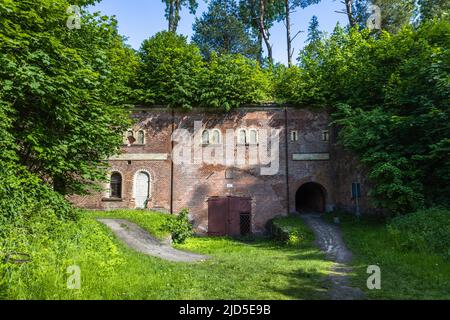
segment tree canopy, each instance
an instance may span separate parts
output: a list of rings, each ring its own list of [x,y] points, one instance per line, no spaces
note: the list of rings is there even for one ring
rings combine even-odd
[[[71,2],[63,1],[38,0],[31,2],[6,1],[0,5],[0,39],[0,74],[2,99],[11,107],[11,130],[21,164],[62,193],[81,192],[89,188],[89,182],[104,178],[105,165],[102,160],[117,152],[121,132],[128,121],[123,108],[129,91],[127,86],[137,64],[133,51],[123,44],[123,38],[118,35],[115,20],[97,14],[81,13],[81,29],[70,29],[66,26],[67,12]],[[84,6],[94,1],[79,1]]]
[[[199,47],[203,56],[209,59],[212,52],[216,52],[220,54],[241,54],[250,58],[256,58],[258,53],[258,45],[254,36],[239,17],[239,9],[235,0],[212,0],[209,5],[207,12],[203,13],[202,18],[197,18],[193,26],[194,34],[192,38],[193,42]]]

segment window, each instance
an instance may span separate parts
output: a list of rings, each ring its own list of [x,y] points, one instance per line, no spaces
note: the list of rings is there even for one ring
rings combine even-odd
[[[322,134],[322,141],[329,141],[329,131],[323,131]]]
[[[131,129],[130,131],[129,129],[127,139],[129,144],[133,144],[136,140],[134,137],[134,133]]]
[[[145,134],[143,130],[141,130],[138,132],[137,143],[143,145],[145,142]]]
[[[298,141],[298,131],[291,131],[291,141]]]
[[[231,169],[227,169],[225,172],[225,179],[231,179],[235,178],[233,176],[233,170]]]
[[[206,145],[209,144],[209,132],[208,130],[204,130],[202,134],[202,144]]]
[[[112,172],[110,183],[110,197],[113,198],[121,198],[122,196],[122,177],[120,173],[116,172],[114,172],[113,174]]]
[[[242,129],[239,131],[238,140],[238,144],[247,144],[247,138],[246,131]]]
[[[214,131],[213,129],[212,136],[212,144],[220,144],[220,131],[216,129]]]
[[[250,130],[250,144],[257,144],[258,142],[258,135],[257,130]]]

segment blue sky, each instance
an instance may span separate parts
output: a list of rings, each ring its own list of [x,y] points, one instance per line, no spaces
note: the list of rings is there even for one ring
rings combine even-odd
[[[161,0],[103,0],[90,11],[100,11],[104,14],[109,15],[115,15],[119,23],[119,32],[128,38],[128,42],[133,48],[138,49],[143,40],[155,34],[156,32],[167,29],[167,23],[164,16],[165,10],[165,6]],[[318,17],[320,25],[320,29],[330,33],[338,21],[343,25],[347,25],[347,19],[345,15],[334,12],[343,9],[343,4],[338,0],[323,0],[320,4],[313,5],[305,9],[299,9],[294,13],[292,18],[294,35],[298,30],[306,31],[298,37],[294,43],[295,52],[294,56],[297,57],[299,50],[303,47],[309,22],[313,14]],[[285,28],[283,23],[278,23],[271,30],[271,42],[273,45],[273,53],[275,61],[287,64],[286,33]],[[181,19],[178,30],[178,33],[191,37],[192,33],[192,25],[195,20],[195,16],[200,17],[202,13],[207,10],[207,5],[204,0],[199,0],[200,3],[196,15],[191,15],[187,9],[184,9],[181,14]]]

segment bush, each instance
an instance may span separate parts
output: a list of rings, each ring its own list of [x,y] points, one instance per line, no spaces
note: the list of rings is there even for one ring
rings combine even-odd
[[[450,210],[442,208],[432,208],[418,211],[414,213],[393,218],[388,226],[388,230],[395,240],[397,245],[406,250],[415,250],[427,252],[433,252],[450,259]]]
[[[160,32],[152,37],[144,41],[139,52],[141,63],[137,78],[137,98],[140,102],[148,104],[159,104],[166,105],[170,107],[182,107],[186,109],[192,108],[198,94],[198,79],[203,70],[203,62],[199,49],[193,44],[189,44],[185,37],[169,32]]]
[[[207,71],[201,76],[200,91],[200,105],[209,108],[213,108],[220,109],[227,112],[234,108],[247,104],[260,103],[271,101],[272,87],[268,73],[259,66],[256,62],[241,55],[225,55],[219,56],[213,54],[209,63]]]
[[[286,245],[291,246],[298,246],[313,240],[313,235],[309,229],[307,228],[299,217],[280,217],[272,220],[271,225],[271,233],[273,238],[277,241],[279,241]]]
[[[193,235],[193,227],[189,220],[189,213],[188,209],[183,209],[175,219],[170,219],[165,223],[163,228],[167,230],[171,233],[173,242],[179,244],[184,243],[187,239]]]

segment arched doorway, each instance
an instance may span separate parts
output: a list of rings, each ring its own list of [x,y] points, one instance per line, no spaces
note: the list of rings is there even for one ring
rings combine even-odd
[[[296,193],[296,208],[297,212],[316,212],[320,213],[325,211],[326,195],[325,189],[320,184],[311,182],[302,185]]]
[[[143,171],[141,171],[136,174],[135,181],[135,204],[136,208],[143,209],[146,207],[146,204],[150,194],[150,178],[149,174]]]

